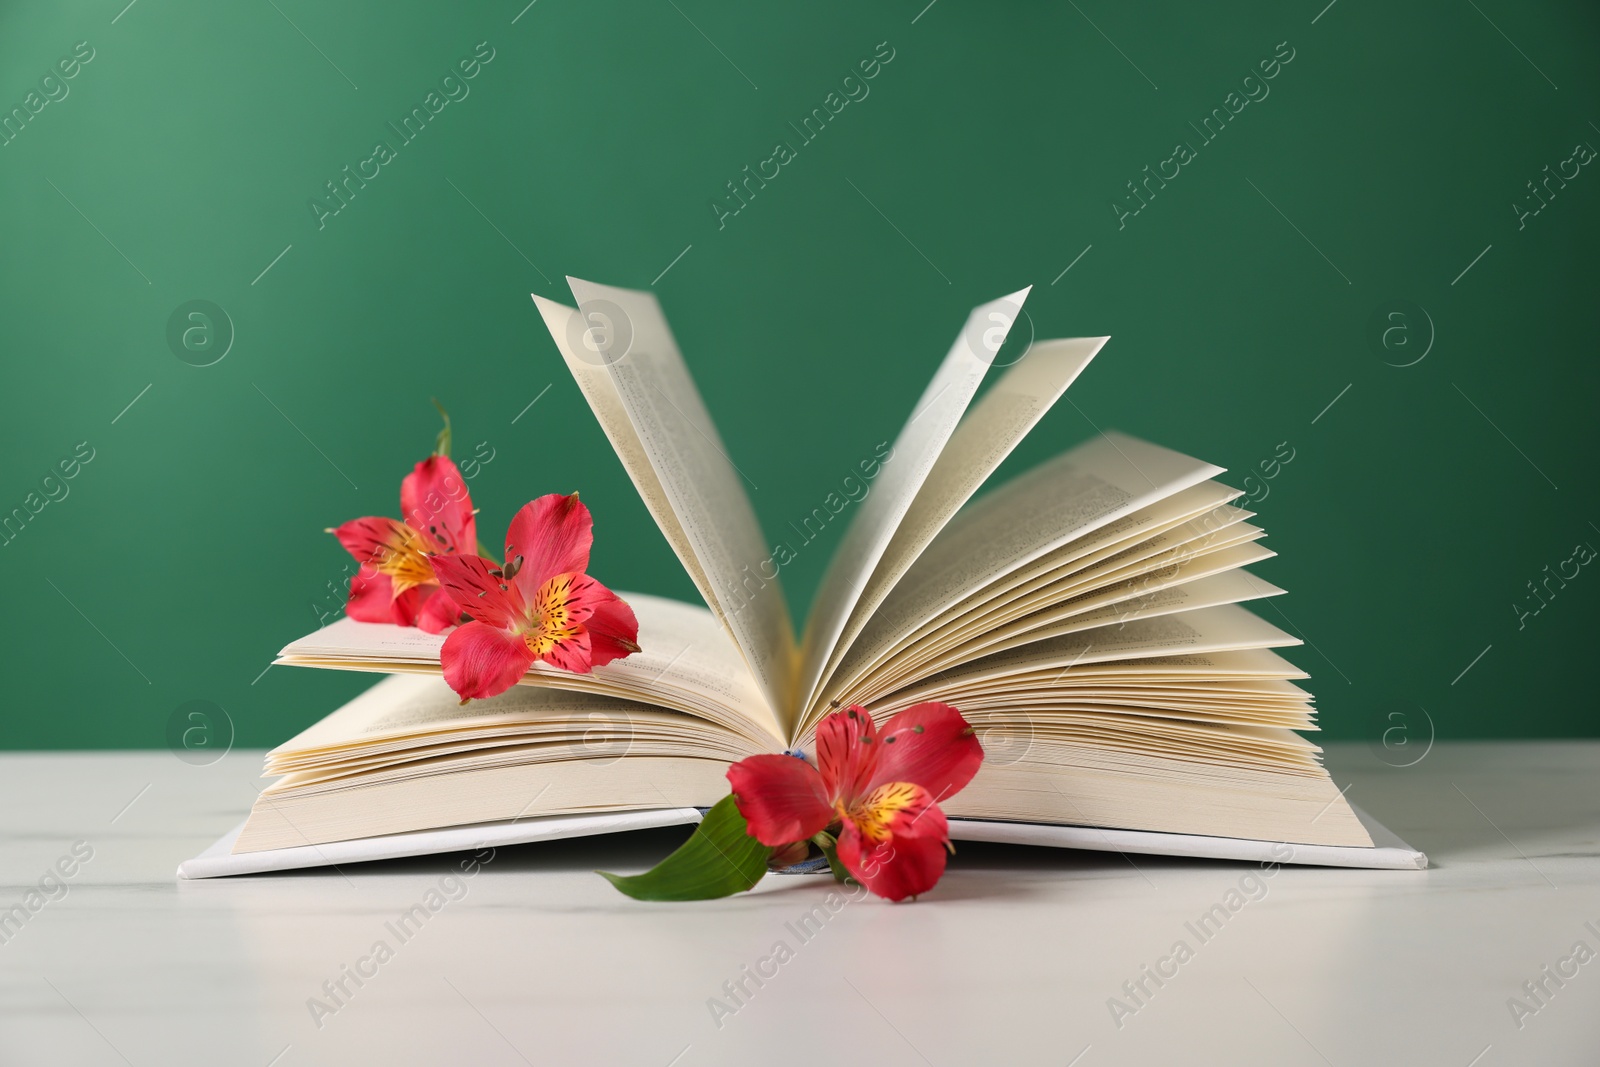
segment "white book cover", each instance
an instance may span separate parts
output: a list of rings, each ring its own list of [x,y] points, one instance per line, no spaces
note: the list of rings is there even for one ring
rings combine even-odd
[[[232,851],[243,822],[197,856],[178,865],[178,879],[199,879],[274,872],[479,849],[665,826],[697,824],[702,816],[699,809],[688,807],[587,815],[556,815],[393,834],[376,837],[237,854]],[[1352,805],[1375,842],[1372,848],[1302,844],[1079,826],[1052,825],[949,818],[950,839],[1182,857],[1378,869],[1425,870],[1428,859],[1370,816]]]

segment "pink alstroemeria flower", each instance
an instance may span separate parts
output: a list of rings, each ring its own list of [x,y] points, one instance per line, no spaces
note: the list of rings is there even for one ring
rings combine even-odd
[[[463,552],[476,552],[477,540],[473,505],[459,470],[447,456],[435,455],[421,462],[402,480],[400,497],[403,521],[379,516],[353,519],[330,531],[361,565],[351,580],[346,614],[359,621],[413,626],[435,634],[456,623],[459,615],[452,600],[441,592],[431,560]]]
[[[816,734],[817,768],[791,755],[757,755],[730,766],[727,776],[750,835],[772,848],[806,841],[838,822],[837,858],[850,874],[875,894],[897,901],[923,893],[935,885],[944,871],[948,844],[948,823],[937,803],[965,787],[982,763],[982,747],[972,728],[956,709],[941,703],[923,703],[896,714],[878,731],[868,713],[857,705],[832,713],[819,724]]]
[[[444,677],[463,701],[492,696],[510,689],[538,659],[559,669],[580,673],[638,651],[638,623],[631,608],[601,583],[586,574],[593,539],[591,514],[575,495],[550,494],[530,502],[517,512],[507,533],[504,568],[482,557],[465,554],[433,557],[431,562],[442,586],[459,610],[473,619],[451,633],[440,652]]]

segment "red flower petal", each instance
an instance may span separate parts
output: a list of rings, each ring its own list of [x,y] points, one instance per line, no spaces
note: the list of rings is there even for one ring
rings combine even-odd
[[[441,663],[445,680],[463,700],[490,697],[506,691],[518,682],[533,662],[533,657],[519,635],[480,622],[469,622],[452,631],[441,649]]]
[[[887,782],[911,782],[929,791],[937,803],[943,801],[964,787],[973,777],[982,763],[982,747],[971,727],[955,708],[939,703],[925,703],[913,706],[891,717],[883,726],[878,739],[878,760],[866,788],[871,790]]]
[[[876,729],[868,713],[858,705],[832,713],[819,724],[816,733],[818,765],[830,798],[850,804],[867,791],[869,782],[880,756]]]
[[[580,626],[575,628],[565,629],[542,628],[528,637],[525,643],[537,658],[558,669],[579,674],[589,673],[592,668],[590,634]]]
[[[588,508],[579,501],[577,495],[550,494],[529,502],[518,511],[510,525],[506,541],[506,563],[509,568],[519,556],[523,560],[514,578],[525,597],[531,599],[537,590],[552,578],[565,573],[581,573],[587,570],[592,542],[592,521]]]
[[[602,598],[615,596],[597,580],[582,573],[565,573],[554,576],[541,585],[528,603],[530,612],[536,619],[541,618],[558,627],[587,623]]]
[[[395,597],[394,586],[389,576],[378,572],[369,564],[364,564],[351,579],[349,597],[346,607],[346,614],[357,621],[373,623],[385,623],[406,626],[414,625],[419,593],[414,587]]]
[[[593,613],[584,625],[590,635],[591,665],[597,667],[639,651],[637,619],[631,607],[608,589],[596,582],[604,595],[597,597]]]
[[[808,839],[826,828],[836,817],[827,797],[821,775],[807,763],[792,756],[767,754],[750,757],[732,765],[726,773],[740,812],[746,820],[749,834],[765,845],[774,847]]]
[[[948,830],[946,818],[927,790],[913,783],[897,782],[882,784],[847,813],[837,847],[837,857],[853,877],[877,895],[896,901],[925,893],[939,881],[946,865]]]
[[[433,571],[424,552],[426,546],[421,536],[404,523],[385,517],[364,517],[346,522],[332,532],[357,561],[391,578],[397,590],[402,593],[415,586],[431,583],[434,579]]]
[[[343,547],[363,565],[370,564],[386,555],[392,542],[404,539],[404,524],[387,517],[368,516],[347,521],[332,531]]]
[[[523,597],[516,584],[497,576],[498,568],[490,561],[475,555],[430,556],[434,572],[441,587],[461,611],[498,629],[510,629],[521,624],[525,613]]]
[[[437,586],[425,586],[412,591],[421,598],[415,624],[420,629],[428,633],[439,633],[459,622],[460,611],[452,597]]]
[[[404,522],[422,535],[433,552],[451,554],[478,552],[475,519],[466,483],[455,464],[448,457],[434,456],[418,464],[402,482],[400,500]]]
[[[531,653],[552,666],[576,673],[588,673],[592,667],[591,638],[585,624],[592,615],[601,595],[612,596],[601,583],[583,574],[568,573],[555,576],[540,586],[528,607],[528,618],[517,624]]]

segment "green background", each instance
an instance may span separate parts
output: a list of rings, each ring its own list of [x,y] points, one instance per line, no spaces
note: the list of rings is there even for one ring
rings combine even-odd
[[[569,300],[563,274],[657,291],[768,531],[806,514],[902,422],[972,305],[1033,283],[1027,308],[1038,337],[1111,334],[1114,340],[1006,467],[1012,473],[1113,426],[1245,472],[1287,443],[1295,452],[1256,507],[1281,557],[1256,569],[1292,592],[1262,613],[1311,642],[1290,655],[1311,672],[1329,736],[1375,740],[1394,715],[1442,737],[1594,735],[1592,676],[1600,579],[1590,566],[1520,626],[1515,604],[1582,541],[1600,546],[1595,486],[1598,167],[1589,165],[1521,227],[1512,204],[1581,142],[1600,145],[1594,4],[1475,2],[1168,5],[876,2],[769,6],[716,2],[421,4],[104,2],[6,4],[0,18],[0,109],[21,106],[53,64],[86,39],[96,55],[0,154],[4,220],[3,511],[16,507],[84,440],[95,456],[3,551],[6,747],[164,747],[174,710],[194,699],[222,705],[246,745],[279,743],[369,684],[362,676],[265,667],[281,645],[313,628],[348,560],[323,528],[362,514],[397,514],[399,478],[432,447],[435,395],[454,415],[459,458],[483,440],[495,458],[470,482],[491,545],[514,508],[539,493],[580,489],[598,518],[594,574],[613,587],[693,598],[693,589],[648,518],[544,332],[528,293]],[[895,58],[747,207],[720,225],[710,203],[885,41]],[[321,229],[310,204],[482,42],[494,60]],[[188,300],[215,301],[237,330],[225,359],[196,368],[168,347],[167,319]],[[1192,129],[1283,42],[1295,57],[1209,145]],[[1182,140],[1198,157],[1121,228],[1111,203]],[[1418,364],[1428,328],[1412,311],[1408,348],[1387,350],[1368,339],[1372,318],[1395,299],[1423,307],[1436,336]],[[783,575],[796,610],[808,603],[828,553],[807,550]]]

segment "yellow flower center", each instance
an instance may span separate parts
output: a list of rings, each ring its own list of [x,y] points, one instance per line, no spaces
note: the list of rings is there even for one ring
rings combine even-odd
[[[875,843],[881,843],[892,837],[891,824],[897,814],[919,803],[919,787],[911,783],[897,782],[882,784],[856,803],[849,811],[845,812],[842,803],[836,803],[836,811],[853,822],[862,836]]]
[[[542,658],[557,646],[583,633],[583,626],[572,621],[570,606],[570,579],[562,576],[545,583],[537,593],[533,604],[529,606],[523,637],[526,646],[536,658]]]
[[[414,587],[434,583],[436,578],[426,555],[421,536],[407,525],[396,523],[390,537],[373,557],[371,561],[377,572],[391,577],[395,597]]]

